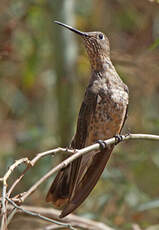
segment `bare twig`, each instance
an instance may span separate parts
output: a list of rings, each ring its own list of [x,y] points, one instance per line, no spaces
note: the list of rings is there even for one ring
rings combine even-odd
[[[43,157],[48,155],[53,154],[60,152],[64,152],[71,153],[71,154],[75,151],[71,150],[62,148],[58,148],[50,150],[37,154],[30,162],[29,160],[30,166],[32,166],[33,167],[37,162],[39,160]],[[24,176],[26,172],[27,172],[29,168],[27,167],[19,177],[13,184],[7,194],[8,198],[15,187],[21,180]]]
[[[2,205],[1,214],[2,214],[1,229],[2,230],[6,230],[7,228],[7,210],[6,212],[7,206],[6,199],[7,185],[7,181],[9,177],[16,167],[22,163],[26,163],[28,166],[30,163],[28,159],[29,158],[23,158],[21,159],[20,159],[16,161],[15,162],[15,163],[10,166],[8,170],[5,174],[3,178],[1,178],[2,183],[3,181],[2,197],[2,202],[1,200]]]
[[[3,178],[0,178],[0,182],[1,180],[3,183],[2,197],[1,199],[2,207],[1,211],[2,215],[1,228],[1,230],[6,230],[6,227],[10,222],[14,216],[16,212],[16,208],[12,211],[8,218],[8,222],[7,220],[6,215],[6,208],[7,204],[6,199],[7,185],[7,181],[10,176],[16,167],[17,168],[20,164],[25,163],[27,166],[22,173],[15,181],[12,185],[7,194],[7,195],[9,198],[11,194],[15,187],[21,180],[29,169],[29,168],[34,166],[37,162],[41,158],[50,154],[54,154],[60,152],[74,153],[74,150],[72,150],[61,148],[57,148],[52,150],[51,150],[40,153],[35,156],[31,161],[27,158],[23,158],[16,161],[10,166],[8,170],[5,174]],[[20,195],[18,196],[21,197]],[[17,198],[19,199],[21,198]]]
[[[72,214],[69,214],[68,216],[63,219],[63,221],[66,223],[70,223],[73,227],[82,228],[80,229],[95,230],[93,229],[100,230],[114,230],[114,229],[104,224],[104,223],[92,220]],[[59,217],[60,211],[53,208],[47,208],[41,207],[29,206],[23,205],[22,207],[26,210],[39,213],[42,215],[46,216],[49,218],[56,220],[60,220]],[[50,225],[45,227],[44,229],[46,230],[50,230],[54,229],[55,226],[58,226],[53,224]],[[12,207],[9,207],[9,211],[10,209]]]
[[[6,182],[9,177],[14,170],[16,167],[17,169],[17,166],[23,163],[24,163],[28,166],[32,165],[31,164],[31,162],[27,159],[29,158],[23,158],[18,160],[17,160],[14,162],[15,163],[11,165],[6,173],[3,178],[3,182],[4,180]]]
[[[41,184],[53,174],[61,169],[66,167],[72,162],[76,159],[85,154],[91,151],[95,150],[99,150],[100,146],[97,142],[96,144],[91,145],[79,150],[74,150],[74,154],[72,155],[68,158],[55,167],[46,174],[31,187],[28,191],[23,194],[19,201],[18,199],[17,202],[22,202],[38,188]],[[140,134],[128,134],[126,135],[122,135],[122,141],[125,141],[131,139],[136,139],[153,140],[159,140],[159,136],[158,135]],[[104,141],[106,144],[107,145],[113,144],[116,142],[116,138],[114,137]],[[67,149],[60,149],[65,152],[68,151]],[[68,150],[70,151],[72,151],[72,150]]]
[[[13,218],[17,211],[18,210],[14,207],[15,208],[12,208],[11,212],[8,216],[7,221],[7,226],[8,226]]]
[[[34,166],[36,162],[41,158],[47,155],[54,154],[60,152],[73,154],[74,152],[74,150],[65,148],[58,147],[58,148],[50,150],[37,154],[37,155],[33,160],[32,158],[31,162]]]
[[[54,230],[63,229],[63,227],[62,226],[52,225],[48,225],[50,226],[46,226],[43,230]],[[39,230],[40,230],[40,229],[39,228]]]
[[[1,210],[2,214],[1,230],[6,230],[7,228],[7,219],[6,221],[7,215],[7,207],[6,196],[7,196],[9,200],[10,198],[11,193],[15,187],[21,180],[24,176],[26,172],[29,168],[34,166],[38,161],[41,158],[50,154],[54,154],[60,152],[71,153],[72,155],[55,167],[46,174],[39,180],[33,185],[31,187],[29,190],[22,194],[13,198],[14,202],[18,202],[21,203],[36,190],[39,186],[40,185],[54,173],[61,169],[66,167],[72,162],[79,157],[91,151],[98,150],[99,150],[100,147],[98,143],[91,145],[79,150],[75,150],[64,148],[58,148],[44,152],[37,154],[31,161],[27,158],[23,158],[17,161],[9,167],[8,171],[5,174],[3,178],[0,178],[0,181],[2,181],[3,185],[1,202],[2,206]],[[13,184],[7,194],[7,181],[16,167],[18,167],[21,163],[25,163],[27,166],[23,172],[17,179]],[[123,135],[121,136],[123,141],[131,139],[135,139],[154,140],[159,140],[159,136],[157,135],[141,134],[130,134],[128,135]],[[114,137],[104,141],[107,145],[113,144],[116,142],[116,138]],[[9,217],[9,221],[10,221],[16,212],[16,208],[13,212]]]
[[[42,215],[38,213],[27,210],[22,207],[18,206],[17,204],[7,197],[6,198],[9,202],[10,203],[17,209],[18,209],[24,213],[28,214],[29,215],[37,217],[46,221],[48,221],[57,225],[60,225],[67,228],[73,230],[77,230],[70,225],[72,224],[67,224],[62,222],[51,219]]]
[[[43,229],[46,230],[54,230],[63,229],[63,227],[61,226],[54,225],[50,225],[48,226],[47,226]],[[40,229],[39,228],[39,230],[40,230]]]
[[[31,163],[28,158],[23,158],[18,160],[17,160],[10,166],[8,170],[5,174],[3,178],[0,179],[4,184],[6,183],[7,185],[7,181],[10,176],[15,169],[16,168],[18,168],[16,167],[23,163],[24,163],[28,166],[26,167],[30,167],[31,165]]]
[[[7,185],[4,181],[3,185],[2,196],[2,203],[1,201],[2,205],[1,211],[2,217],[1,226],[1,230],[7,230],[7,212],[6,208],[7,210],[6,203],[6,191]]]

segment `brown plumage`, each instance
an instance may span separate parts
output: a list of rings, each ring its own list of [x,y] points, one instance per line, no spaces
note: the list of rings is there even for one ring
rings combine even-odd
[[[83,40],[85,46],[90,60],[91,68],[91,75],[89,83],[86,89],[83,101],[79,113],[76,132],[71,143],[70,147],[74,149],[79,149],[92,144],[99,140],[104,140],[120,134],[122,128],[126,119],[128,102],[128,87],[122,82],[110,60],[110,53],[109,42],[106,36],[100,32],[82,32],[59,22],[55,22],[80,35]],[[100,151],[92,151],[74,161],[66,168],[60,171],[53,182],[45,200],[52,203],[58,207],[63,207],[60,217],[63,217],[67,215],[77,208],[86,198],[95,186],[100,176],[104,169],[114,147],[114,144]]]

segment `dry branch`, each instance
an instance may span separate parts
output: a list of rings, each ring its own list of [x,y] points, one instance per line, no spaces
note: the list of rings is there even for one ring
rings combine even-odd
[[[75,228],[74,229],[70,223],[67,224],[60,221],[58,221],[54,220],[42,215],[38,212],[37,211],[33,212],[34,211],[27,210],[24,208],[20,206],[19,206],[14,202],[10,199],[6,197],[7,201],[9,201],[9,204],[10,202],[13,206],[14,207],[22,212],[35,217],[41,218],[43,220],[53,223],[57,225],[59,225],[66,228],[73,230],[77,230]]]
[[[66,223],[67,223],[71,224],[74,227],[76,227],[89,230],[95,230],[93,229],[100,230],[114,230],[113,228],[109,227],[103,223],[92,220],[87,219],[73,214],[71,214],[69,215],[62,220]],[[25,210],[36,213],[40,213],[39,214],[52,219],[60,221],[58,220],[60,220],[58,216],[59,216],[60,212],[60,211],[53,208],[44,208],[40,207],[30,206],[23,205],[22,208]],[[57,225],[54,224],[54,225],[51,224],[44,228],[47,230],[57,229]],[[9,210],[13,207],[9,206]],[[20,212],[20,210],[17,211]]]
[[[95,150],[99,150],[100,146],[98,143],[94,143],[96,144],[91,145],[79,150],[71,150],[59,148],[61,152],[65,152],[65,153],[69,151],[69,153],[75,153],[69,157],[51,170],[46,174],[31,187],[28,191],[24,193],[20,199],[14,201],[20,202],[20,201],[22,202],[38,188],[42,183],[56,172],[63,168],[67,167],[68,165],[76,159],[85,154],[91,151]],[[122,135],[122,141],[128,140],[131,139],[157,140],[159,140],[159,136],[158,135],[140,134],[131,134],[127,135]],[[114,137],[104,141],[106,145],[114,144],[116,142],[116,138]],[[35,160],[33,159],[31,162],[32,162]]]
[[[29,163],[30,165],[28,158],[24,158],[20,159],[16,161],[15,162],[15,163],[10,166],[8,170],[5,174],[3,178],[1,178],[1,180],[3,183],[2,195],[1,202],[2,206],[1,211],[2,218],[1,225],[1,230],[6,230],[7,228],[7,209],[6,205],[7,207],[6,199],[7,185],[7,181],[9,177],[17,166],[21,164],[22,163],[26,163],[28,167]]]
[[[19,207],[18,205],[13,202],[16,202],[20,204],[24,202],[24,200],[34,192],[42,183],[56,172],[66,167],[72,162],[79,157],[91,151],[95,150],[99,150],[100,146],[99,143],[94,143],[96,144],[91,145],[79,150],[75,149],[75,150],[64,148],[58,148],[37,154],[31,161],[27,158],[23,158],[17,161],[9,167],[8,171],[5,174],[0,180],[3,184],[2,194],[1,201],[1,215],[2,217],[1,226],[0,230],[6,230],[8,225],[7,218],[7,208],[8,204],[7,201],[11,202],[13,201],[12,205],[16,208],[15,209],[8,218],[9,218],[9,221],[13,218],[14,214]],[[22,194],[19,194],[11,200],[10,196],[15,187],[22,179],[27,171],[32,167],[43,157],[52,154],[58,153],[59,152],[69,153],[72,155],[52,169],[28,189],[29,190]],[[14,169],[18,167],[21,163],[26,163],[26,167],[22,174],[18,177],[7,192],[7,188],[8,186],[7,181],[10,176],[11,176]],[[159,136],[157,135],[141,134],[130,134],[126,135],[122,135],[122,141],[124,141],[132,139],[137,139],[142,140],[140,139],[149,140],[158,140],[159,142]],[[116,138],[114,137],[104,141],[106,145],[108,145],[116,143]],[[72,226],[70,225],[70,230]]]

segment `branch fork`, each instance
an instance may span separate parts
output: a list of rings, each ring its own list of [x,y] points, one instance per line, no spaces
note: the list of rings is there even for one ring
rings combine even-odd
[[[32,160],[30,160],[26,157],[15,161],[9,168],[8,170],[2,178],[0,178],[0,182],[2,182],[3,186],[2,191],[2,195],[0,199],[1,203],[1,214],[2,218],[0,230],[7,230],[7,226],[8,224],[11,220],[18,209],[21,209],[21,211],[26,212],[21,208],[18,206],[23,203],[27,197],[28,197],[46,180],[56,172],[66,167],[72,162],[79,157],[91,151],[100,149],[100,143],[96,143],[94,144],[86,147],[82,149],[74,149],[62,148],[60,147],[40,153],[35,156]],[[34,184],[25,192],[17,195],[16,196],[11,198],[11,195],[16,186],[22,179],[25,175],[26,172],[30,169],[43,157],[49,155],[54,155],[59,152],[72,154],[68,157],[68,158],[53,168],[41,178]],[[120,142],[126,141],[127,140],[136,139],[152,140],[159,141],[159,135],[141,134],[128,134],[124,135],[120,135]],[[22,163],[23,163],[27,166],[26,167],[19,177],[17,178],[11,186],[7,192],[8,185],[7,182],[8,178],[12,175],[13,171]],[[112,144],[116,144],[117,142],[116,136],[111,138],[103,141],[104,142],[106,146]],[[14,207],[12,212],[11,213],[7,219],[8,202]],[[67,224],[67,228],[71,229],[75,229],[71,225]],[[60,226],[66,227],[65,223],[60,222]],[[45,219],[38,214],[34,216],[37,216],[42,219]],[[48,219],[46,220],[53,223],[53,219],[51,221]]]

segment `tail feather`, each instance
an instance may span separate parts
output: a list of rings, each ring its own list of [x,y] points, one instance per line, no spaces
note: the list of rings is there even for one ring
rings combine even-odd
[[[48,192],[46,199],[47,202],[51,202],[57,207],[63,207],[63,210],[60,216],[62,218],[64,217],[73,211],[80,206],[83,201],[85,200],[92,190],[96,184],[104,169],[109,159],[114,146],[112,144],[112,146],[105,150],[103,150],[95,154],[91,163],[88,167],[83,176],[82,173],[80,178],[79,176],[77,181],[77,178],[79,166],[80,159],[75,160],[75,161],[66,168],[60,171],[55,178]]]
[[[83,178],[77,186],[76,190],[74,194],[65,206],[60,216],[62,218],[64,217],[73,211],[78,207],[79,207],[84,200],[85,200],[92,190],[96,184],[104,169],[108,161],[110,156],[113,149],[113,146],[111,149],[102,151],[97,153],[94,158],[92,164],[91,164]]]
[[[60,171],[55,178],[47,194],[46,199],[47,202],[52,202],[56,207],[60,207],[64,206],[67,202],[68,201],[69,189],[69,181],[70,175],[69,170],[70,172],[70,168],[68,165],[68,167]]]

